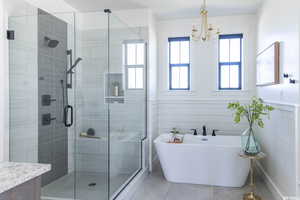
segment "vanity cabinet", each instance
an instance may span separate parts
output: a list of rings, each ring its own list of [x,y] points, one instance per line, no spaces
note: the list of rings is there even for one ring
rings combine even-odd
[[[39,177],[32,180],[26,182],[20,185],[1,194],[0,195],[0,200],[40,200],[41,194],[41,178]]]
[[[0,200],[41,200],[41,176],[51,170],[51,165],[47,164],[29,163],[4,162],[3,162],[0,162]]]

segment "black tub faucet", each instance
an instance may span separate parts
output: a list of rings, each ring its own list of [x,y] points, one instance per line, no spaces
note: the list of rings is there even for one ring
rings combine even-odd
[[[197,130],[198,129],[190,129],[193,131],[193,135],[198,135]]]
[[[212,135],[212,136],[216,136],[216,132],[220,130],[214,129],[213,128]]]
[[[202,128],[203,130],[202,134],[203,136],[207,136],[206,128],[205,124]]]

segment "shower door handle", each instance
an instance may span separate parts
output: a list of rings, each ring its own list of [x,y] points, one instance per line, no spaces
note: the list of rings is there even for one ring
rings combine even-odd
[[[64,123],[66,127],[71,127],[73,124],[73,107],[71,105],[67,105],[64,110]],[[70,123],[68,122],[69,110],[71,111],[70,115],[71,119],[70,118]]]

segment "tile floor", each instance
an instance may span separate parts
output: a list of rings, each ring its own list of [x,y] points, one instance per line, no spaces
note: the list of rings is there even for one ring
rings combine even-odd
[[[211,186],[198,185],[188,184],[179,184],[167,182],[164,178],[160,167],[157,163],[154,167],[153,171],[143,182],[139,187],[132,200],[242,200],[245,192],[249,191],[249,187],[245,186],[242,188],[230,188]],[[257,186],[256,192],[262,197],[262,200],[273,200],[275,199],[267,188],[264,182],[258,178],[256,182]]]

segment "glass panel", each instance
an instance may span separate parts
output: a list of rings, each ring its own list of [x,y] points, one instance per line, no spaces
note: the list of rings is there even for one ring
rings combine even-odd
[[[145,47],[144,43],[138,43],[137,46],[137,57],[136,55],[137,59],[137,65],[143,65],[144,63],[144,59],[145,61],[144,57],[145,53],[144,51]]]
[[[230,62],[240,62],[241,54],[241,48],[240,50],[241,44],[241,39],[237,38],[238,39],[230,39]]]
[[[180,42],[178,41],[174,41],[170,42],[170,57],[171,61],[170,59],[171,64],[179,64],[180,60],[179,61],[180,57]]]
[[[75,153],[76,121],[68,128],[65,124],[65,117],[64,110],[67,105],[72,106],[76,111],[76,99],[75,95],[77,70],[82,63],[80,62],[74,70],[72,86],[67,84],[67,70],[70,65],[67,53],[67,49],[71,49],[75,60],[76,57],[75,40],[75,28],[74,13],[69,13],[51,14],[24,3],[25,7],[18,5],[17,9],[19,13],[25,13],[25,16],[19,16],[9,17],[9,29],[14,30],[17,37],[13,40],[9,40],[9,62],[10,125],[10,161],[23,162],[45,163],[53,165],[51,171],[42,176],[42,184],[41,199],[75,199],[75,180],[76,168],[74,164],[77,155]],[[68,116],[72,115],[69,108]],[[68,123],[72,123],[69,117]],[[79,197],[78,199],[88,199]]]
[[[136,68],[136,88],[138,89],[142,89],[143,87],[143,82],[144,72],[143,68]]]
[[[123,82],[125,74],[124,66],[122,64],[122,44],[125,41],[138,41],[143,39],[138,33],[142,32],[147,32],[147,28],[135,27],[130,28],[122,22],[123,20],[126,24],[126,18],[121,20],[112,14],[110,18],[110,54],[109,58],[110,64],[109,68],[111,73],[116,74],[113,82],[118,81],[119,83],[119,94],[118,98],[114,98],[109,102],[110,118],[109,129],[110,127],[109,138],[110,147],[109,150],[109,181],[110,189],[109,193],[111,198],[118,194],[121,190],[142,167],[142,140],[145,136],[146,118],[145,120],[146,112],[146,89],[139,89],[143,87],[143,78],[144,68],[137,68],[129,69],[128,74],[131,83],[132,78],[135,73],[135,86],[139,90],[126,90]],[[144,47],[140,43],[137,46],[137,59],[139,63],[143,63],[144,59],[144,55],[141,55]],[[113,84],[109,84],[109,92],[114,88]]]
[[[20,35],[13,40],[9,40],[9,99],[10,119],[9,126],[10,132],[9,136],[10,142],[10,161],[17,162],[28,162],[39,163],[39,152],[38,150],[40,146],[39,141],[39,106],[38,75],[38,71],[40,66],[38,63],[38,50],[41,50],[38,46],[38,35],[39,31],[38,26],[38,22],[37,9],[24,2],[24,4],[20,6],[20,13],[26,14],[23,16],[11,16],[8,20],[8,30],[14,30],[16,35]],[[53,66],[51,60],[44,60],[44,66]],[[52,132],[52,128],[46,128],[51,134]],[[26,13],[29,9],[33,11],[33,13]],[[50,69],[47,74],[51,74]],[[48,92],[52,92],[51,87]],[[50,147],[49,152],[53,151]]]
[[[239,66],[237,65],[231,65],[230,68],[230,88],[239,88]]]
[[[135,68],[128,68],[128,87],[129,89],[133,89],[136,88],[136,72]]]
[[[134,65],[138,64],[136,62],[136,44],[132,43],[134,44],[127,44],[127,64],[130,65]]]
[[[189,63],[189,52],[190,54],[189,49],[189,41],[185,41],[181,42],[180,52],[181,52],[180,56],[181,54],[181,63]]]
[[[230,61],[229,52],[230,54],[229,50],[230,46],[229,48],[229,41],[231,40],[227,39],[220,39],[219,49],[220,62],[228,62]]]
[[[220,71],[221,69],[221,88],[229,88],[230,86],[230,67],[227,65],[222,65]]]
[[[171,86],[176,89],[176,88],[180,88],[180,67],[172,67],[171,70],[171,79],[172,83],[171,81],[172,85]]]
[[[188,88],[188,67],[180,67],[180,84],[179,82],[180,88],[184,89]]]
[[[76,199],[85,200],[109,200],[109,186],[108,179],[109,175],[108,160],[109,153],[108,144],[108,130],[109,126],[108,103],[111,96],[120,95],[116,93],[115,87],[119,87],[117,80],[113,82],[114,86],[109,91],[107,86],[118,74],[110,74],[108,64],[108,19],[107,14],[100,12],[91,12],[89,13],[77,13],[76,16],[77,46],[76,53],[73,59],[81,57],[82,61],[75,69],[76,90],[75,99],[77,106],[75,110],[76,114],[76,120],[75,135],[76,139],[75,160],[76,166],[75,170],[76,174]],[[68,89],[70,93],[74,89]],[[122,45],[119,50],[122,51]]]

